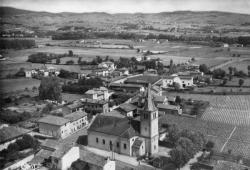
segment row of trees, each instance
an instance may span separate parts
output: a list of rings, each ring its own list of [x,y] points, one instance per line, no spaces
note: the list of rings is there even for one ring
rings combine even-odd
[[[72,57],[74,55],[72,50],[69,50],[69,52],[64,54],[60,54],[48,53],[40,52],[33,54],[32,53],[29,57],[28,55],[28,60],[26,61],[30,62],[35,63],[40,63],[44,64],[50,62],[54,59],[56,59],[56,63],[59,64],[61,63],[60,58],[67,57]]]
[[[79,31],[77,32],[71,32],[55,33],[52,37],[53,40],[64,40],[75,39],[73,40],[82,39],[102,38],[121,39],[166,39],[170,41],[192,41],[197,42],[197,41],[218,42],[222,42],[232,44],[237,43],[245,45],[249,45],[250,43],[250,37],[248,36],[231,37],[225,36],[227,37],[217,36],[209,36],[203,37],[205,36],[199,35],[193,36],[184,34],[180,36],[178,36],[171,34],[153,34],[151,33],[147,35],[140,34],[136,33],[124,32],[119,33],[115,32],[87,32]]]
[[[35,47],[36,43],[35,45],[35,40],[29,39],[0,39],[0,49],[22,49],[31,48]]]

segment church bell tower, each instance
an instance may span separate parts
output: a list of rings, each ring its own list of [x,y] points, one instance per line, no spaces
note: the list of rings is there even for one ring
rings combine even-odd
[[[158,152],[158,142],[159,138],[158,125],[158,111],[154,104],[153,100],[152,102],[151,84],[149,84],[147,90],[146,94],[144,97],[144,103],[143,107],[139,110],[140,118],[140,134],[145,140],[146,148],[146,152],[150,154],[153,154]]]

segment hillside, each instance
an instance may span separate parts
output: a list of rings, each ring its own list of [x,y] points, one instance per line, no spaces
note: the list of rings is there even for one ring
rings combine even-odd
[[[250,15],[212,11],[210,12],[203,12],[181,11],[173,12],[151,13],[119,14],[97,13],[60,13],[38,12],[22,10],[8,7],[1,7],[0,12],[1,16],[0,21],[3,26],[3,29],[7,29],[16,28],[17,26],[31,29],[38,28],[42,30],[56,30],[59,28],[67,26],[71,27],[73,26],[77,27],[94,28],[104,30],[120,31],[121,30],[135,30],[168,31],[174,28],[181,30],[185,29],[186,32],[194,32],[207,30],[227,30],[226,32],[250,33]]]

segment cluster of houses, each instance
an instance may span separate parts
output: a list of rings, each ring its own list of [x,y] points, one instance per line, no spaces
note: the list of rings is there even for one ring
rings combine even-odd
[[[60,74],[60,70],[59,72],[55,67],[42,67],[44,68],[36,69],[25,70],[25,77],[27,78],[42,77],[54,76],[58,76]]]

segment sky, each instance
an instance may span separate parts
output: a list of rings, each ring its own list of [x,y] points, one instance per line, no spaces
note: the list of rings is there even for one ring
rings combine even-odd
[[[120,13],[135,13],[137,12],[148,13],[167,12],[189,10],[192,11],[222,11],[240,13],[250,14],[250,0],[0,0],[0,6],[9,6],[22,9],[38,11],[59,12],[97,12]]]

